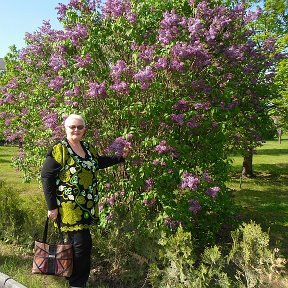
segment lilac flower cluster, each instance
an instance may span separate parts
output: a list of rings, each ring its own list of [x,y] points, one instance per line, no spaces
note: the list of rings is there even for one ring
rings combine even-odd
[[[94,98],[106,96],[106,90],[105,83],[100,83],[100,84],[96,82],[90,82],[89,84],[89,88],[88,95],[89,97]]]
[[[191,108],[191,104],[187,101],[183,99],[179,100],[173,107],[173,109],[177,110],[186,111],[190,110]]]
[[[74,90],[68,90],[64,91],[64,96],[78,96],[80,93],[80,87],[77,85],[75,85],[73,89]]]
[[[117,92],[124,94],[129,94],[129,87],[128,83],[122,80],[121,77],[125,77],[128,72],[128,70],[126,62],[122,60],[118,60],[115,65],[112,66],[111,70],[110,75],[114,83],[110,86],[111,89]]]
[[[140,46],[139,47],[139,52],[140,50],[139,57],[139,58],[143,60],[147,63],[149,63],[153,60],[154,52],[154,47],[152,46],[146,45],[148,44],[144,44]]]
[[[201,115],[196,115],[190,119],[187,123],[187,126],[190,128],[196,128],[201,125],[200,121],[202,117]]]
[[[172,218],[168,217],[164,220],[164,225],[166,225],[170,227],[170,229],[174,231],[175,230],[181,225],[183,225],[181,221],[177,220],[173,220]]]
[[[168,66],[168,61],[167,57],[161,57],[159,58],[155,61],[154,68],[158,70],[162,69],[166,69]]]
[[[184,172],[182,175],[182,180],[180,184],[180,188],[183,189],[189,188],[190,190],[194,190],[193,191],[197,189],[200,183],[200,182],[199,178],[195,175],[191,174],[193,173]]]
[[[208,171],[205,171],[202,175],[202,176],[205,182],[206,181],[208,183],[214,182],[213,181],[213,180],[211,176],[210,176]]]
[[[6,84],[6,88],[11,89],[16,89],[18,85],[18,81],[16,77],[12,79]]]
[[[206,194],[212,197],[213,198],[215,198],[220,190],[221,190],[220,187],[216,186],[214,187],[210,187],[206,190]]]
[[[67,66],[67,62],[63,55],[58,54],[55,54],[51,55],[49,62],[49,66],[53,68],[51,69],[56,72],[57,72],[62,68],[66,67]]]
[[[184,120],[185,116],[184,114],[172,114],[171,119],[172,121],[181,126],[184,124]]]
[[[197,214],[202,208],[202,207],[199,202],[199,201],[194,199],[190,199],[188,202],[189,205],[189,209],[188,207],[189,212],[194,213],[192,214]]]
[[[179,30],[178,26],[181,22],[182,19],[174,12],[176,11],[172,11],[170,12],[164,12],[163,17],[163,19],[160,24],[159,39],[160,42],[166,45],[167,45],[172,41],[176,38],[175,37],[179,34]]]
[[[61,76],[57,75],[54,79],[52,79],[48,85],[48,87],[54,89],[55,91],[59,91],[63,86],[65,82],[65,80],[63,76]]]
[[[160,154],[166,153],[169,152],[175,151],[175,148],[166,144],[168,143],[164,140],[162,140],[155,148],[154,150]]]
[[[149,178],[145,180],[144,189],[146,191],[153,189],[154,186],[154,182],[153,178],[149,177],[151,178]]]
[[[107,0],[106,2],[105,0],[105,5],[103,9],[102,8],[103,16],[106,17],[117,18],[123,16],[131,23],[135,23],[136,19],[136,14],[133,13],[131,9],[130,1],[128,0]]]
[[[150,85],[152,81],[155,77],[155,72],[154,74],[153,70],[151,66],[146,66],[145,69],[141,70],[133,76],[133,78],[139,81],[142,89],[144,90],[148,88],[149,88]]]
[[[118,60],[115,65],[114,64],[111,68],[111,71],[110,76],[111,76],[113,80],[120,80],[122,75],[128,71],[126,62],[123,60]]]
[[[92,59],[90,54],[89,53],[84,56],[86,57],[82,57],[78,55],[75,56],[74,59],[76,63],[75,62],[76,67],[80,67],[82,68],[92,63]]]
[[[62,34],[62,40],[68,40],[70,39],[72,43],[75,47],[78,47],[82,41],[86,39],[88,35],[88,28],[84,25],[80,23],[78,23],[73,27],[71,27],[67,28],[64,34]],[[61,38],[60,39],[61,41]]]
[[[126,149],[130,150],[132,146],[131,147],[131,142],[127,141],[124,137],[117,137],[109,147],[107,150],[109,152],[113,152],[118,157],[122,157]]]
[[[58,118],[58,113],[56,111],[48,113],[47,112],[46,110],[43,110],[39,113],[43,116],[42,119],[44,126],[46,129],[50,129],[54,130],[57,126]]]
[[[152,198],[154,199],[145,199],[143,200],[143,204],[149,207],[153,207],[157,202],[156,198]]]

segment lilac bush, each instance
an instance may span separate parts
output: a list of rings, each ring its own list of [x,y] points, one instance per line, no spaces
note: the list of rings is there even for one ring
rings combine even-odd
[[[212,1],[165,1],[107,0],[104,5],[100,1],[84,0],[71,0],[68,5],[60,4],[57,8],[59,19],[63,24],[63,30],[53,30],[48,22],[44,22],[42,27],[34,33],[26,35],[26,47],[19,51],[11,51],[6,58],[8,70],[6,84],[3,88],[0,101],[1,119],[10,123],[4,134],[8,140],[21,142],[25,154],[15,161],[29,178],[38,174],[48,146],[65,135],[62,127],[64,119],[69,113],[76,112],[83,114],[89,128],[86,138],[96,144],[100,152],[122,154],[125,147],[131,149],[130,157],[122,168],[113,168],[104,174],[99,174],[102,200],[101,223],[102,227],[126,222],[124,220],[117,222],[117,213],[129,222],[127,211],[140,210],[142,222],[132,224],[143,230],[165,229],[171,232],[179,225],[194,233],[199,246],[214,242],[228,224],[235,220],[230,190],[224,185],[228,178],[228,153],[248,143],[255,146],[259,144],[261,128],[267,119],[267,106],[274,64],[276,60],[271,56],[273,41],[266,42],[262,45],[252,41],[253,32],[248,25],[253,19],[242,4],[224,6]],[[106,190],[105,183],[114,183],[110,191]],[[113,193],[124,191],[120,198]]]

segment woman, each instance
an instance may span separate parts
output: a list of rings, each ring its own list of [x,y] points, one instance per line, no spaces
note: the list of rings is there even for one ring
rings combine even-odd
[[[125,151],[123,157],[109,156],[99,156],[94,147],[83,141],[82,140],[86,130],[84,119],[79,115],[73,114],[66,119],[64,124],[66,133],[66,138],[56,143],[48,153],[41,172],[42,184],[48,208],[48,217],[54,220],[59,218],[61,231],[67,232],[69,241],[73,244],[74,252],[74,266],[72,275],[68,279],[69,283],[71,287],[84,287],[89,277],[90,270],[92,242],[89,227],[98,220],[98,196],[96,175],[97,170],[105,168],[124,161],[128,151]]]

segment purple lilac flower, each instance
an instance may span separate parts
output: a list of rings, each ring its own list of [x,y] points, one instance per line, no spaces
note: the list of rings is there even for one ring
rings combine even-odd
[[[92,60],[91,56],[90,54],[86,54],[85,57],[78,56],[78,55],[74,57],[75,61],[76,61],[75,65],[77,66],[75,67],[80,67],[82,68],[90,64],[91,64]]]
[[[145,199],[143,200],[143,204],[149,207],[151,207],[155,205],[157,201],[154,197],[153,199]]]
[[[163,69],[167,68],[168,64],[168,61],[166,57],[162,57],[158,59],[157,60],[154,65],[155,69]]]
[[[58,5],[55,9],[59,11],[57,12],[58,18],[56,18],[60,21],[61,21],[65,18],[67,9],[68,9],[67,5],[61,4],[63,3],[58,3]]]
[[[66,67],[67,63],[67,62],[63,56],[58,54],[55,54],[51,55],[49,62],[49,66],[52,67],[53,71],[54,71],[58,72],[61,68]]]
[[[166,45],[170,43],[179,33],[179,30],[177,26],[179,25],[182,19],[174,12],[176,11],[172,11],[170,12],[164,12],[162,21],[160,23],[160,29],[158,37],[160,42],[161,42]]]
[[[206,170],[202,175],[203,179],[208,183],[210,183],[214,180],[212,178]]]
[[[47,129],[52,129],[52,130],[57,126],[58,114],[57,112],[53,112],[46,114],[47,113],[43,114],[44,117],[42,119],[44,126]],[[44,112],[44,111],[45,110],[41,111]]]
[[[153,178],[149,177],[151,178],[146,179],[145,181],[144,190],[147,191],[152,189],[154,185],[154,182]]]
[[[166,152],[170,152],[175,150],[175,148],[166,144],[168,143],[164,140],[163,140],[159,143],[160,144],[156,146],[154,150],[160,154],[162,154]]]
[[[17,78],[14,78],[10,80],[6,85],[7,88],[12,89],[16,89],[18,85],[18,83]]]
[[[133,78],[139,81],[142,88],[142,89],[146,89],[148,88],[151,81],[155,78],[155,74],[151,66],[146,66],[144,70],[141,70],[133,76]]]
[[[128,82],[122,81],[115,81],[115,83],[109,87],[111,88],[111,89],[117,92],[124,94],[129,94],[129,87],[127,83]]]
[[[115,65],[112,66],[110,76],[111,74],[112,79],[117,80],[115,79],[119,80],[122,74],[123,73],[127,71],[127,66],[126,62],[122,60],[118,60]]]
[[[194,41],[200,37],[203,33],[203,24],[202,24],[200,19],[198,18],[189,18],[187,22],[188,30],[190,33],[190,37],[192,41]]]
[[[115,139],[113,143],[109,146],[108,151],[110,152],[114,152],[117,157],[122,157],[125,149],[130,149],[131,147],[131,143],[124,138],[123,137],[119,137]]]
[[[88,34],[88,28],[84,25],[80,23],[77,23],[74,27],[68,28],[67,29],[64,34],[64,39],[62,40],[71,40],[73,45],[77,47],[79,46],[79,41],[82,41],[87,38]]]
[[[191,106],[189,102],[183,99],[179,100],[173,107],[173,109],[177,110],[186,111],[190,110]]]
[[[188,207],[189,212],[194,213],[192,214],[197,214],[202,208],[202,207],[199,202],[199,201],[194,199],[190,199],[188,202],[189,205],[189,209]]]
[[[105,5],[103,9],[102,8],[103,16],[106,17],[117,18],[122,16],[126,16],[126,19],[132,21],[136,19],[133,16],[132,18],[133,13],[131,11],[130,2],[127,0],[107,0],[106,2],[105,0]],[[128,19],[127,17],[128,15]]]
[[[199,178],[191,173],[184,172],[182,176],[182,180],[180,184],[180,188],[183,189],[184,189],[188,188],[192,190],[196,190],[197,189],[200,182]]]
[[[89,87],[88,96],[94,98],[100,97],[106,95],[106,90],[105,83],[100,83],[100,84],[96,82],[91,82],[89,83]]]
[[[181,225],[182,225],[181,221],[177,220],[173,220],[172,218],[168,217],[164,220],[164,224],[170,227],[171,230],[174,230]]]
[[[53,79],[52,79],[48,85],[48,87],[53,89],[57,91],[59,91],[63,86],[65,81],[64,77],[60,76],[57,76]]]
[[[173,71],[183,72],[185,70],[185,66],[184,62],[180,61],[179,59],[173,58],[171,61],[170,65],[170,69]]]
[[[215,198],[220,190],[220,187],[216,186],[214,187],[210,187],[206,190],[206,194],[212,197],[213,198]]]
[[[184,119],[185,115],[183,114],[172,114],[171,118],[174,123],[175,121],[178,125],[182,126],[184,122]]]
[[[190,128],[198,128],[196,127],[200,126],[200,122],[198,121],[202,118],[201,117],[200,115],[196,115],[187,122],[187,126]]]
[[[154,52],[154,48],[153,46],[149,46],[145,44],[146,45],[141,45],[139,48],[140,51],[139,58],[149,63],[153,60]]]

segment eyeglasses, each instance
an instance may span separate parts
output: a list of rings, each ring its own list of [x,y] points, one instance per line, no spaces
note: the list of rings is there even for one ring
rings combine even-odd
[[[77,130],[82,130],[86,127],[84,125],[80,125],[76,126],[77,125],[70,125],[72,126],[67,126],[72,130],[76,130],[77,127]]]

